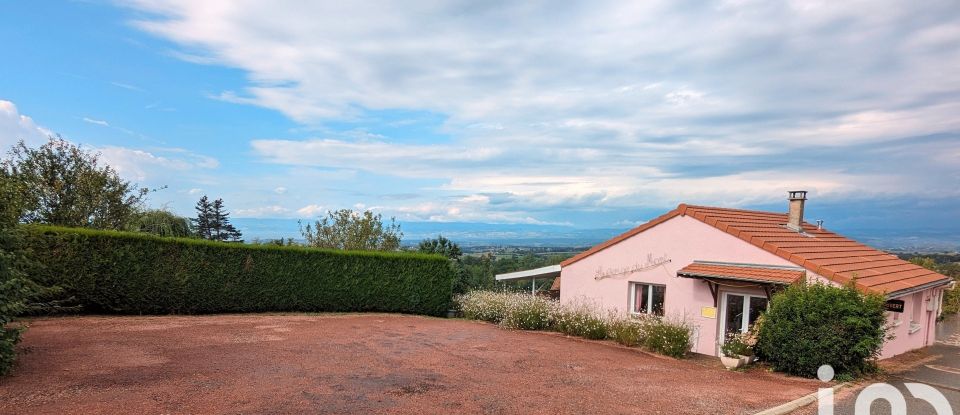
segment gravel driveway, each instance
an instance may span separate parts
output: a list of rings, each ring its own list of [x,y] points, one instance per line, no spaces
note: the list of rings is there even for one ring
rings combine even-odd
[[[33,320],[22,345],[26,350],[13,374],[0,380],[0,413],[391,413],[422,414],[445,413],[648,413],[681,414],[752,413],[815,391],[816,382],[759,371],[746,373],[728,372],[706,364],[650,355],[607,342],[592,342],[553,334],[505,330],[486,323],[412,316],[372,314],[316,315],[245,315],[134,317],[70,317]]]

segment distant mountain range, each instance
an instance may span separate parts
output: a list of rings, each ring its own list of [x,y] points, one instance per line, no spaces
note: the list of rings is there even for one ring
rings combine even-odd
[[[627,230],[628,228],[583,228],[559,225],[470,223],[466,222],[401,222],[405,245],[415,244],[421,240],[442,235],[464,246],[584,247],[595,245]],[[914,252],[960,252],[960,235],[949,230],[929,229],[867,229],[852,228],[832,230],[877,248],[893,251]],[[296,219],[268,219],[236,218],[231,221],[242,231],[246,240],[287,238],[302,239]]]

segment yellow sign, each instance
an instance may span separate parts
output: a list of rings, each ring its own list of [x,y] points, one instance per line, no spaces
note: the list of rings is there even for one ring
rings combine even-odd
[[[701,307],[701,316],[707,318],[715,319],[717,314],[717,309],[714,307]]]

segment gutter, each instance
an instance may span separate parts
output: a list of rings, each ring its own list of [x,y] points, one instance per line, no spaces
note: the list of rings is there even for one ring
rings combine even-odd
[[[886,294],[886,298],[889,299],[900,297],[910,294],[945,285],[949,285],[955,282],[949,278],[943,280],[937,281],[906,289],[892,292],[893,293]]]

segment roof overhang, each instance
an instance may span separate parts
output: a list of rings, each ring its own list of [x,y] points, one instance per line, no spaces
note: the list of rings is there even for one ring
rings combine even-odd
[[[945,289],[951,290],[956,286],[956,282],[951,279],[943,279],[945,280],[940,280],[914,287],[892,292],[886,294],[886,298],[890,299],[900,297],[922,291],[933,288],[936,288],[942,286],[949,286]]]
[[[695,261],[689,265],[677,271],[678,277],[701,279],[710,281],[727,280],[753,283],[767,285],[788,285],[805,275],[806,269],[799,267],[774,265],[705,261]]]
[[[518,280],[541,279],[559,277],[561,272],[561,265],[552,265],[539,268],[502,274],[498,274],[494,277],[498,281]]]

